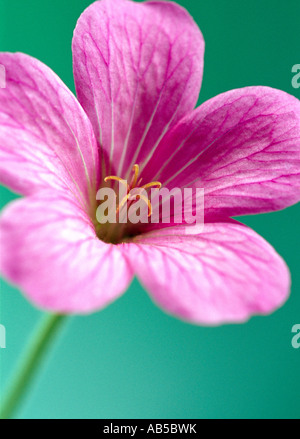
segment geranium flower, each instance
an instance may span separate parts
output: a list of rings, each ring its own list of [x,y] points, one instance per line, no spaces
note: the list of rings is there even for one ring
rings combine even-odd
[[[241,215],[275,211],[297,203],[300,197],[300,103],[295,97],[268,87],[248,87],[224,93],[195,108],[202,79],[204,44],[200,30],[186,11],[175,3],[163,2],[136,3],[125,0],[102,0],[91,4],[80,17],[73,37],[74,75],[78,100],[49,68],[36,59],[23,54],[0,53],[0,62],[6,69],[6,88],[0,90],[0,131],[1,179],[4,185],[25,197],[12,203],[4,209],[1,219],[1,271],[6,279],[19,287],[37,307],[58,313],[89,313],[100,309],[122,294],[136,275],[156,303],[169,313],[196,324],[215,324],[244,321],[254,314],[268,314],[283,304],[289,294],[290,278],[286,264],[270,245],[252,230],[230,218]],[[201,187],[205,189],[205,225],[201,233],[185,224],[128,225],[131,230],[116,223],[113,230],[96,222],[97,192],[113,176],[130,180],[134,168],[135,185],[157,182],[167,188]]]

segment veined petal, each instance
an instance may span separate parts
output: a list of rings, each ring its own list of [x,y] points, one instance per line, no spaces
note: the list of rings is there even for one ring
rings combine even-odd
[[[185,114],[193,109],[197,101],[202,79],[204,44],[201,32],[191,17],[183,8],[172,2],[152,2],[138,3],[126,0],[102,0],[94,3],[86,9],[79,19],[75,30],[73,42],[74,74],[78,98],[91,120],[99,141],[118,175],[125,179],[135,163],[142,163],[166,131],[178,121]]]
[[[52,187],[72,192],[83,205],[89,198],[89,189],[96,190],[99,169],[97,145],[91,124],[87,116],[74,96],[53,71],[38,60],[24,54],[0,53],[0,63],[4,66],[6,74],[6,88],[0,89],[0,160],[1,182],[13,190],[24,195],[32,194],[39,190]]]
[[[101,309],[125,291],[132,278],[132,271],[118,247],[100,241],[95,234],[94,228],[85,212],[79,208],[70,197],[62,197],[60,193],[53,191],[49,193],[38,194],[13,202],[5,208],[0,221],[0,238],[1,272],[3,276],[23,291],[29,300],[39,307],[49,311],[61,313],[88,313]]]
[[[208,101],[180,121],[164,138],[143,173],[145,179],[161,181],[167,187],[200,187],[205,189],[205,207],[207,215],[224,217],[272,211],[284,208],[300,201],[300,100],[282,91],[266,87],[247,87],[224,93]],[[158,173],[153,175],[154,166],[158,161],[162,164]]]
[[[270,313],[283,304],[289,295],[290,279],[288,268],[282,259],[266,241],[252,230],[236,222],[227,223],[206,223],[202,233],[197,234],[197,229],[181,226],[159,230],[135,238],[134,242],[126,244],[123,248],[127,255],[136,274],[157,304],[169,313],[192,323],[212,325],[231,322],[243,322],[253,315]]]

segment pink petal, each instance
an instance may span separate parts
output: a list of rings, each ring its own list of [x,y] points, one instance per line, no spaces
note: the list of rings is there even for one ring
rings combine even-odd
[[[106,244],[96,237],[93,225],[84,212],[76,206],[70,198],[63,198],[53,191],[51,194],[47,193],[39,194],[14,202],[5,209],[0,222],[0,238],[1,272],[3,276],[22,290],[30,301],[45,310],[62,313],[88,313],[104,307],[126,290],[132,278],[132,272],[120,250],[117,246]]]
[[[78,22],[73,38],[74,74],[78,98],[91,120],[99,141],[118,175],[125,177],[135,163],[141,163],[164,133],[185,114],[193,109],[197,101],[202,79],[204,44],[201,32],[189,14],[181,7],[174,3],[166,2],[154,2],[138,3],[125,0],[102,0],[94,3],[84,11]]]
[[[0,62],[6,69],[6,88],[0,90],[0,161],[1,181],[15,191],[24,195],[31,194],[38,190],[53,187],[73,192],[82,202],[88,199],[89,184],[93,192],[97,186],[98,162],[98,155],[96,142],[90,122],[75,97],[56,75],[49,68],[39,61],[29,56],[22,54],[0,53]]]
[[[300,201],[300,101],[287,93],[266,87],[247,87],[222,94],[206,102],[179,122],[163,139],[143,173],[144,181],[161,180],[168,188],[177,187],[194,186],[204,188],[206,213],[215,216],[231,216],[272,211],[284,208]],[[160,169],[155,176],[152,169],[157,169],[157,162],[161,163]]]
[[[181,226],[161,230],[137,237],[134,242],[124,245],[124,250],[130,259],[132,267],[143,284],[149,291],[154,301],[169,313],[192,323],[213,325],[229,322],[242,322],[255,314],[267,314],[281,306],[288,297],[290,284],[289,271],[283,260],[267,242],[252,230],[239,223],[214,223],[206,224],[202,233],[198,234],[195,228]]]

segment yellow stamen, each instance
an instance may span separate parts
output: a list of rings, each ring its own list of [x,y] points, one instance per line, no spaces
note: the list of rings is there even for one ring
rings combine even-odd
[[[110,180],[113,180],[118,181],[122,184],[126,186],[129,191],[129,186],[125,180],[119,177],[115,176],[108,176],[104,178],[105,183],[106,182]]]
[[[148,217],[150,217],[152,213],[152,207],[151,203],[149,199],[143,195],[139,194],[137,197],[145,202],[148,206]]]
[[[116,211],[117,214],[124,205],[125,205],[126,201],[130,198],[131,194],[129,192],[122,200],[119,205]]]
[[[136,188],[136,184],[140,189],[147,189],[153,187],[160,189],[163,185],[158,181],[154,181],[146,184],[142,186],[139,186],[142,180],[141,177],[138,182],[139,172],[139,165],[135,163],[132,170],[134,174],[132,178],[130,185],[123,179],[117,176],[108,176],[104,178],[105,183],[110,180],[118,181],[123,184],[127,186],[127,194],[120,202],[116,212],[118,213],[120,210],[131,197],[134,195],[130,193],[131,189]],[[148,217],[150,217],[152,213],[152,206],[150,200],[145,196],[141,194],[137,194],[135,199],[140,199],[144,201],[148,206]]]
[[[162,185],[159,181],[153,181],[155,182],[151,182],[142,186],[141,187],[141,188],[146,189],[148,188],[157,186],[158,190],[159,189],[163,186]]]
[[[137,164],[136,163],[133,167],[134,176],[132,181],[131,184],[131,188],[134,188],[137,182],[138,177],[139,173],[139,165]]]

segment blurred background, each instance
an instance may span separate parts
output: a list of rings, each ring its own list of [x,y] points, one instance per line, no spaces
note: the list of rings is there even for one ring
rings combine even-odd
[[[296,205],[280,212],[239,218],[270,242],[286,261],[292,273],[291,297],[283,307],[270,316],[253,318],[244,325],[228,325],[212,328],[189,325],[167,315],[155,306],[138,281],[134,281],[127,293],[103,311],[84,317],[71,317],[54,347],[18,414],[19,418],[195,418],[300,418],[300,349],[293,349],[291,342],[293,325],[300,324],[300,301],[299,236],[300,206]],[[206,43],[204,78],[199,103],[230,89],[252,85],[265,85],[281,89],[300,98],[300,90],[292,87],[292,66],[300,63],[300,2],[296,0],[253,0],[248,2],[216,0],[180,0],[180,4],[187,8],[202,30]],[[72,33],[79,15],[92,2],[87,0],[0,0],[0,51],[24,52],[41,60],[52,68],[73,91],[71,44]],[[1,306],[0,323],[6,327],[6,349],[0,349],[1,375],[1,393],[29,336],[43,314],[29,303],[18,290],[1,280]],[[17,196],[5,188],[0,188],[1,208]]]

